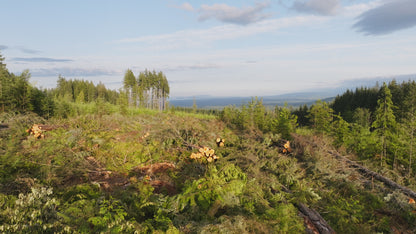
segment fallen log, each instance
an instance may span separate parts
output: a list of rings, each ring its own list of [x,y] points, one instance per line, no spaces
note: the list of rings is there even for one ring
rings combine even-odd
[[[309,233],[330,234],[336,233],[321,216],[318,212],[312,209],[311,209],[304,204],[300,202],[297,206],[299,211],[302,213],[304,220],[306,228],[309,230]]]
[[[410,197],[414,199],[416,199],[416,193],[408,188],[400,185],[393,181],[375,172],[370,170],[347,158],[335,152],[329,150],[328,153],[334,156],[339,159],[343,160],[349,164],[363,174],[364,174],[378,180],[382,182],[386,185],[391,188],[400,190],[401,192]]]
[[[304,224],[306,231],[306,233],[311,234],[332,234],[336,232],[330,227],[330,226],[322,217],[317,211],[308,207],[305,204],[301,203],[294,205],[298,208],[299,214],[304,220]],[[287,193],[291,193],[293,192],[283,185],[281,185],[282,190]],[[274,194],[279,192],[271,187],[270,188],[272,193]]]
[[[396,189],[400,191],[404,194],[414,199],[416,199],[416,193],[408,188],[404,186],[398,184],[390,179],[383,176],[378,173],[374,172],[363,166],[351,160],[344,156],[343,156],[336,152],[327,149],[327,153],[331,155],[340,160],[342,160],[349,164],[352,167],[358,170],[360,173],[372,178],[373,178],[382,182],[387,186],[393,189]],[[314,147],[319,147],[319,145],[314,142],[304,139],[302,139],[305,143]],[[299,135],[294,134],[293,137],[299,141],[300,139]]]

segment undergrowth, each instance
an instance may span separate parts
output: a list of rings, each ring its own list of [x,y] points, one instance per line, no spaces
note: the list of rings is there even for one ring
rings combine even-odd
[[[214,116],[188,113],[147,111],[137,110],[123,114],[109,110],[99,113],[84,113],[95,104],[89,104],[82,107],[82,114],[67,118],[43,119],[35,115],[4,114],[0,116],[2,122],[9,128],[1,130],[0,155],[0,231],[8,233],[30,231],[48,233],[100,233],[239,233],[305,233],[304,221],[296,207],[302,202],[319,211],[338,233],[361,233],[392,232],[394,225],[397,230],[415,230],[413,208],[405,200],[398,192],[382,190],[377,184],[371,185],[367,179],[325,153],[330,144],[322,141],[321,148],[293,144],[295,151],[289,154],[283,154],[278,142],[284,139],[277,131],[261,131],[253,125],[243,128],[223,122]],[[40,140],[28,135],[25,130],[35,123],[54,126],[53,130],[45,132],[45,137]],[[211,149],[219,159],[212,161],[192,159],[191,155],[204,147]],[[224,140],[224,148],[216,143],[217,137]],[[297,132],[312,137],[308,130]]]

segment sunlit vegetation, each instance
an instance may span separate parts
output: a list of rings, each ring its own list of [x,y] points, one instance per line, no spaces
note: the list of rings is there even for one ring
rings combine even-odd
[[[254,98],[240,107],[230,106],[220,110],[205,110],[168,107],[167,102],[169,91],[166,77],[160,72],[143,71],[136,77],[129,69],[124,76],[124,88],[117,91],[109,90],[103,85],[81,80],[70,80],[60,77],[56,89],[42,90],[29,84],[29,71],[18,75],[9,73],[1,57],[0,64],[1,105],[0,122],[0,232],[5,233],[236,233],[319,233],[320,228],[305,209],[316,212],[336,233],[412,233],[416,231],[416,205],[411,194],[391,187],[358,169],[339,156],[340,155],[411,190],[416,190],[414,151],[416,83],[411,81],[400,84],[393,82],[372,88],[363,88],[340,95],[331,103],[320,101],[311,106],[301,106],[297,110],[287,106],[267,108],[260,98]]]

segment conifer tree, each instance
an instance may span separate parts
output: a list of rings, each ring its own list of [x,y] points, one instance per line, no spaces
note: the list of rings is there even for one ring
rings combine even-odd
[[[5,110],[6,104],[8,98],[7,93],[10,88],[10,76],[5,64],[3,63],[4,59],[4,58],[0,53],[0,100],[1,110],[3,111]]]
[[[286,103],[283,108],[278,108],[280,107],[276,106],[275,111],[276,117],[272,122],[272,130],[273,132],[281,134],[281,135],[284,139],[291,140],[292,138],[290,134],[294,132],[297,125],[297,116],[291,113]]]
[[[407,132],[408,138],[408,150],[409,156],[408,163],[408,176],[410,179],[412,172],[412,165],[414,150],[414,142],[415,138],[414,138],[416,131],[416,83],[414,80],[413,82],[409,82],[405,87],[404,93],[405,92],[406,93],[404,103],[404,108],[402,108],[406,110],[406,115],[404,123],[406,132]]]
[[[392,96],[390,90],[384,81],[384,83],[380,90],[379,98],[377,102],[377,107],[375,113],[375,120],[372,124],[372,126],[375,130],[381,141],[381,166],[383,166],[383,162],[386,158],[387,154],[388,142],[392,140],[394,130],[396,126],[396,120],[393,111],[394,106],[392,100]]]
[[[334,112],[329,106],[327,103],[320,100],[318,100],[311,108],[309,111],[309,115],[308,116],[311,120],[312,123],[315,130],[321,133],[326,133],[330,132],[331,128],[330,124],[333,118],[333,112]]]

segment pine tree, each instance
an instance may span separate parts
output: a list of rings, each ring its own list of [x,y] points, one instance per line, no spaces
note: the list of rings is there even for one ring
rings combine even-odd
[[[272,122],[272,132],[280,134],[284,139],[291,140],[292,138],[290,134],[294,132],[297,125],[297,116],[291,113],[287,106],[287,104],[282,108],[278,108],[280,107],[276,106],[275,111],[276,117]]]
[[[375,120],[372,124],[372,126],[381,140],[381,166],[383,166],[383,162],[387,155],[388,142],[392,139],[394,130],[396,126],[396,121],[395,116],[393,112],[394,106],[392,100],[392,96],[390,90],[387,86],[385,82],[384,82],[382,87],[380,91],[379,97],[377,103],[377,107],[375,113]]]

